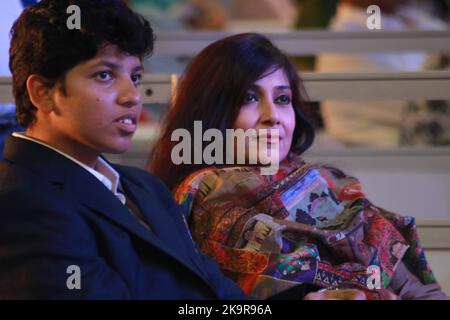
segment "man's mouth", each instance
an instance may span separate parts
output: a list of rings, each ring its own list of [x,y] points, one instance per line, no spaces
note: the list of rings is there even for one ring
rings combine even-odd
[[[122,131],[126,133],[131,134],[135,132],[137,128],[137,115],[133,114],[127,114],[115,120],[116,123],[118,123],[118,128]]]
[[[128,124],[126,125],[131,125],[135,124],[135,123],[132,118],[122,118],[118,120],[119,123]]]

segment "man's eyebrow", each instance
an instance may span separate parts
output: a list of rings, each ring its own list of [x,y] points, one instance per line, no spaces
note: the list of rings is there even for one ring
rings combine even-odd
[[[118,69],[120,68],[119,64],[117,64],[113,62],[106,60],[101,60],[96,63],[92,65],[92,68],[103,66],[113,69]]]
[[[102,60],[92,65],[92,68],[101,67],[101,66],[110,68],[111,69],[116,70],[121,68],[121,65],[107,60]],[[132,73],[135,73],[139,71],[144,71],[143,66],[144,65],[140,64],[138,65],[132,69]]]
[[[145,71],[144,70],[144,68],[142,64],[139,64],[139,65],[135,67],[132,69],[132,73],[141,72]]]

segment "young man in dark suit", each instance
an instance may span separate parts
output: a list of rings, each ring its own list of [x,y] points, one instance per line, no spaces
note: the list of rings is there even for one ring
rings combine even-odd
[[[188,233],[181,208],[174,202],[170,193],[160,181],[142,170],[112,165],[102,158],[101,153],[120,153],[126,151],[132,139],[142,107],[138,86],[142,73],[141,59],[153,48],[153,32],[148,22],[133,12],[120,0],[45,0],[25,10],[13,27],[10,54],[10,66],[13,76],[13,88],[20,124],[26,128],[25,133],[15,133],[7,138],[3,159],[0,163],[0,299],[69,299],[73,298],[102,299],[240,299],[246,297],[232,281],[222,275],[216,265],[198,252]],[[81,28],[68,28],[68,6],[76,4],[81,12]]]

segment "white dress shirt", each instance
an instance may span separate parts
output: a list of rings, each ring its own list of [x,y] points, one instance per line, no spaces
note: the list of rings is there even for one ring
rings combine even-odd
[[[119,173],[110,166],[106,161],[99,157],[97,162],[94,168],[89,167],[76,159],[53,147],[43,142],[27,136],[23,133],[14,132],[16,133],[11,134],[15,137],[25,139],[37,143],[53,150],[57,152],[72,161],[86,170],[96,177],[99,181],[117,197],[121,203],[125,205],[126,201],[125,195],[118,191],[120,183],[120,177]]]

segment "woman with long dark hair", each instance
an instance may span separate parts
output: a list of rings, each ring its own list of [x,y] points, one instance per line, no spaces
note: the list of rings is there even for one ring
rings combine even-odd
[[[177,129],[182,128],[194,133],[194,121],[202,121],[203,132],[211,128],[219,129],[225,137],[227,128],[232,128],[241,108],[242,102],[246,97],[248,88],[270,68],[286,70],[286,74],[292,91],[292,103],[295,114],[296,128],[293,139],[296,143],[293,147],[298,155],[310,147],[314,139],[314,129],[305,116],[304,106],[305,102],[305,94],[300,82],[296,70],[287,57],[262,36],[257,34],[244,34],[227,38],[217,42],[200,53],[191,63],[180,80],[175,100],[166,119],[160,136],[152,151],[151,160],[148,164],[148,168],[162,179],[171,190],[189,174],[208,165],[206,164],[174,164],[171,158],[172,148],[178,143],[171,140],[172,133]]]
[[[415,298],[445,298],[430,269],[418,241],[413,219],[396,215],[373,205],[362,192],[358,180],[334,168],[304,163],[300,155],[310,147],[314,139],[314,129],[307,119],[307,105],[301,82],[294,67],[286,56],[264,36],[250,33],[227,37],[208,46],[192,62],[181,79],[175,99],[149,163],[149,169],[163,180],[174,193],[176,200],[190,210],[188,219],[193,237],[202,251],[216,260],[224,272],[241,286],[245,292],[260,298],[266,298],[302,283],[308,283],[324,288],[350,288],[363,290],[370,299]],[[249,136],[241,146],[233,149],[236,154],[244,151],[245,164],[204,161],[196,164],[174,161],[174,150],[178,148],[175,132],[184,131],[195,137],[197,121],[201,121],[202,130],[214,129],[227,138],[227,130],[255,130],[256,136]],[[261,155],[265,155],[280,167],[271,175],[262,174],[263,163]],[[203,139],[201,148],[192,144],[182,152],[198,156],[212,143],[211,139]],[[250,163],[251,139],[259,142],[256,162]],[[229,151],[227,143],[215,149],[215,156]]]

